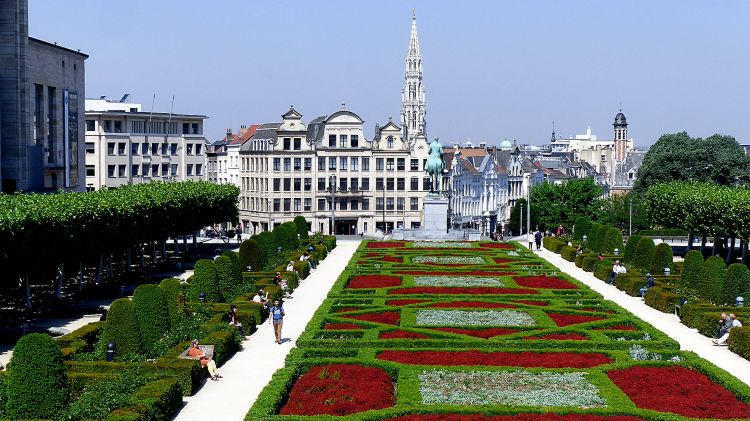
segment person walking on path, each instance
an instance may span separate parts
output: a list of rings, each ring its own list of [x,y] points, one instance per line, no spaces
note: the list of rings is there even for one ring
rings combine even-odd
[[[561,223],[557,229],[557,237],[561,237],[561,236],[565,235],[565,230]]]
[[[541,231],[537,228],[536,232],[534,233],[534,237],[537,251],[540,250],[542,241],[542,235]]]
[[[534,236],[535,235],[530,232],[527,234],[528,246],[529,250],[531,251],[533,250]]]
[[[285,315],[284,308],[280,304],[279,300],[275,300],[273,306],[270,307],[270,319],[273,325],[275,336],[275,341],[278,345],[282,343],[282,339],[281,335],[283,323],[283,318]]]

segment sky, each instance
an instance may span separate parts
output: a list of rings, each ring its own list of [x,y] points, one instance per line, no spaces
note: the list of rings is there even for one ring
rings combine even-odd
[[[89,54],[86,64],[86,97],[120,98],[126,92],[148,112],[155,93],[154,111],[169,112],[174,95],[174,112],[209,115],[204,132],[210,141],[222,139],[228,127],[235,131],[242,125],[279,121],[292,104],[303,116],[303,122],[340,110],[343,103],[364,120],[366,137],[371,137],[376,123],[385,124],[390,116],[398,123],[412,11],[416,10],[427,100],[427,136],[448,144],[464,142],[496,144],[505,139],[532,144],[548,143],[554,121],[558,138],[585,133],[587,126],[601,139],[611,139],[613,119],[621,106],[636,144],[645,149],[663,134],[683,131],[700,138],[716,133],[734,136],[741,143],[750,143],[750,130],[746,122],[750,92],[750,1],[638,0],[623,2],[589,0],[496,1],[388,0],[260,1],[132,0],[117,3],[92,0],[29,0],[29,35]]]

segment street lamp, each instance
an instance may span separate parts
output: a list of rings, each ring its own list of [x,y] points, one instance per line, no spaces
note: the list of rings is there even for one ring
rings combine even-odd
[[[520,237],[523,233],[523,212],[524,204],[522,203],[520,204],[519,221],[519,235]]]
[[[386,211],[386,184],[385,186],[386,181],[384,177],[382,187],[383,192],[382,213],[383,231],[384,237],[387,233],[387,228],[385,216],[386,214],[385,209]]]

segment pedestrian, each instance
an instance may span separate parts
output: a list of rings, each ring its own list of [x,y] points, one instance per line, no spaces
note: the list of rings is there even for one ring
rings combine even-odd
[[[533,251],[534,233],[533,235],[530,231],[527,235],[528,247],[530,251]]]
[[[274,300],[274,304],[270,307],[269,311],[271,316],[270,319],[272,323],[274,329],[275,337],[275,341],[278,345],[282,343],[282,335],[283,317],[285,316],[285,312],[283,307],[278,300]]]
[[[542,235],[541,231],[537,228],[536,232],[534,233],[534,237],[536,245],[537,251],[539,251],[541,247],[542,239]]]
[[[565,230],[562,224],[560,224],[557,229],[557,237],[561,237],[561,236],[565,235]]]
[[[237,238],[237,240],[238,244],[242,242],[242,228],[241,224],[237,224],[235,231]]]

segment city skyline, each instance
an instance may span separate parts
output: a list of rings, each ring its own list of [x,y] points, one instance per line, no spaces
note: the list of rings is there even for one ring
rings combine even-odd
[[[306,121],[340,110],[342,101],[365,120],[365,135],[371,139],[375,124],[398,119],[412,9],[416,9],[427,94],[428,135],[449,142],[498,143],[506,138],[537,145],[548,141],[554,120],[558,137],[585,133],[588,125],[599,138],[611,138],[613,117],[622,105],[637,145],[647,147],[664,133],[686,130],[692,135],[704,137],[716,133],[732,135],[743,144],[750,140],[743,123],[743,100],[750,87],[742,72],[748,65],[743,43],[750,39],[750,30],[741,20],[750,6],[734,1],[715,8],[697,2],[631,3],[624,7],[585,2],[537,2],[533,4],[477,2],[456,10],[449,3],[416,1],[390,8],[374,3],[352,5],[346,2],[249,4],[234,1],[224,9],[202,9],[199,18],[190,2],[153,4],[141,1],[120,5],[39,0],[29,6],[29,35],[88,53],[86,97],[108,96],[115,99],[126,93],[150,111],[152,95],[156,94],[154,111],[168,111],[174,94],[175,112],[208,114],[205,136],[212,142],[221,138],[228,127],[236,131],[241,125],[277,121],[292,103]],[[73,24],[61,31],[60,20]]]

